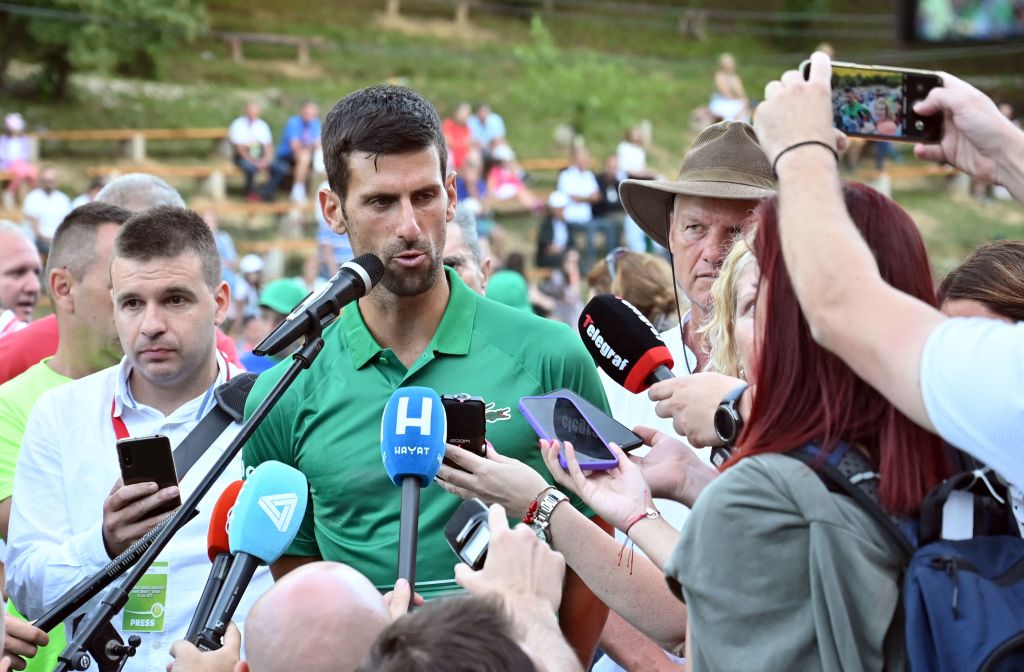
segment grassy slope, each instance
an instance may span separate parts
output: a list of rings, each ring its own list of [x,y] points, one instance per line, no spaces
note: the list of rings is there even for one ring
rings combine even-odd
[[[17,107],[35,124],[53,128],[225,126],[249,97],[264,100],[267,119],[276,130],[301,100],[314,99],[326,107],[354,88],[386,80],[400,81],[426,94],[444,115],[460,100],[487,100],[507,119],[511,141],[522,157],[553,156],[563,152],[552,138],[558,124],[579,124],[597,158],[613,150],[626,126],[644,118],[653,122],[655,147],[650,152],[651,161],[666,174],[675,174],[681,154],[694,135],[687,127],[690,110],[707,101],[715,53],[728,49],[738,55],[748,90],[754,95],[790,61],[779,49],[793,49],[736,35],[718,35],[712,43],[683,39],[670,29],[645,27],[624,16],[622,28],[603,22],[554,22],[548,31],[532,32],[528,21],[482,16],[474,18],[491,39],[481,41],[460,36],[414,37],[377,29],[373,12],[383,6],[383,0],[352,0],[340,3],[300,0],[283,3],[247,0],[210,0],[214,28],[323,36],[330,48],[314,51],[314,63],[304,70],[295,65],[287,47],[246,47],[248,62],[241,67],[229,61],[224,44],[207,38],[167,56],[164,83],[121,81],[92,76],[76,78],[74,102],[56,105],[21,95],[15,101],[0,99],[0,108]],[[989,208],[951,201],[933,191],[897,192],[897,196],[919,219],[942,271],[979,241],[994,237],[1021,237],[1020,208],[998,204]],[[70,158],[75,165],[113,157],[110,145],[48,147],[49,153]],[[209,148],[208,144],[152,143],[151,154],[170,160],[194,160]],[[578,46],[603,47],[603,52]]]

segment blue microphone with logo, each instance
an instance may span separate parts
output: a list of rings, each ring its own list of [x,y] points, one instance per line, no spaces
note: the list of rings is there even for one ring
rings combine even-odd
[[[232,510],[228,525],[228,541],[233,560],[222,589],[196,641],[196,646],[204,652],[221,648],[223,636],[247,586],[258,566],[271,564],[283,555],[291,545],[300,527],[307,506],[308,488],[306,478],[300,471],[276,461],[268,461],[255,468],[245,481]]]
[[[415,590],[415,567],[417,543],[420,489],[430,484],[436,475],[444,458],[447,427],[447,419],[439,396],[434,390],[424,387],[406,387],[395,390],[384,410],[381,429],[381,450],[384,466],[391,480],[402,488],[402,498],[399,537],[398,577],[407,579],[411,587]]]

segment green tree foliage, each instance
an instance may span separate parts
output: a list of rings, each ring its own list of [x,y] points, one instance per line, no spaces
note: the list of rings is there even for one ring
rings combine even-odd
[[[40,84],[44,92],[58,98],[66,97],[69,74],[77,70],[94,70],[146,77],[158,77],[159,54],[191,41],[207,30],[208,20],[204,0],[31,0],[0,14],[0,39],[6,46],[0,54],[0,85],[10,57],[42,63],[43,69]]]

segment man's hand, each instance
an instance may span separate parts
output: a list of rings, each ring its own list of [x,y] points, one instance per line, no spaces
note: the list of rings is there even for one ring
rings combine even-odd
[[[170,654],[175,660],[167,665],[167,672],[232,672],[240,659],[241,639],[241,633],[233,622],[228,624],[224,637],[223,647],[215,651],[202,652],[192,644],[184,640],[179,640],[173,643],[170,650]]]
[[[4,613],[4,621],[6,630],[3,643],[3,652],[4,660],[9,662],[9,669],[24,670],[27,665],[26,659],[34,657],[38,653],[38,648],[49,644],[49,638],[47,634],[29,623],[9,614]]]
[[[1012,137],[1022,135],[1001,112],[990,98],[969,84],[947,73],[939,73],[944,85],[932,89],[927,97],[914,105],[914,112],[922,116],[943,115],[943,136],[937,145],[916,144],[914,148],[915,157],[924,160],[947,162],[972,175],[991,182],[1000,182],[1000,167],[1005,153],[1013,147]]]
[[[455,576],[457,583],[469,592],[477,596],[497,595],[515,610],[517,604],[532,605],[541,604],[549,608],[552,615],[556,613],[561,602],[565,565],[564,557],[539,540],[534,532],[524,524],[518,524],[514,530],[509,528],[505,510],[499,505],[491,505],[488,518],[490,537],[487,558],[483,569],[474,571],[462,562],[455,567]]]
[[[168,513],[153,514],[153,511],[179,495],[179,489],[175,486],[158,490],[157,484],[152,482],[124,486],[120,478],[114,485],[108,497],[104,500],[102,533],[107,552],[113,559],[135,541],[171,514]]]
[[[650,387],[648,394],[650,399],[656,402],[655,411],[659,417],[672,419],[674,430],[680,435],[686,437],[690,444],[696,447],[705,447],[723,445],[714,428],[714,416],[719,404],[728,393],[744,383],[743,380],[712,372],[701,372],[690,375],[660,382]]]
[[[648,427],[638,426],[633,429],[652,450],[642,457],[630,455],[629,459],[640,468],[644,478],[650,488],[653,497],[669,499],[679,502],[691,508],[701,492],[717,475],[717,471],[703,462],[691,448],[679,440]]]
[[[487,442],[487,457],[484,458],[450,444],[446,446],[446,457],[465,471],[442,464],[436,479],[443,489],[464,499],[476,497],[490,504],[500,504],[514,517],[523,517],[534,499],[548,484],[544,477],[528,465],[518,460],[501,455]]]
[[[413,593],[407,580],[403,578],[399,578],[396,582],[393,590],[385,594],[383,598],[388,608],[392,622],[407,614],[410,608],[410,594],[412,598],[412,605],[417,606],[422,606],[425,602],[424,598],[418,593]]]
[[[833,117],[831,87],[831,62],[828,56],[820,51],[811,55],[810,77],[807,81],[800,72],[793,70],[785,72],[779,81],[773,81],[766,85],[764,100],[757,108],[754,117],[754,126],[760,143],[768,158],[773,164],[782,151],[798,143],[808,141],[820,141],[840,151],[845,149],[847,143],[845,135],[833,128]]]

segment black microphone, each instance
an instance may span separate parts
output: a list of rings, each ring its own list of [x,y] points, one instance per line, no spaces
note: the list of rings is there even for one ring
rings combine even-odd
[[[345,305],[366,295],[382,278],[385,270],[382,261],[375,254],[367,253],[345,263],[334,276],[303,300],[273,332],[254,348],[253,352],[259,356],[274,355],[289,347],[307,333],[313,320],[318,321],[321,329],[325,328],[336,319]]]
[[[220,592],[195,642],[197,647],[204,652],[221,648],[223,635],[258,565],[270,565],[286,552],[296,536],[305,512],[308,499],[308,486],[304,475],[295,469],[274,460],[263,463],[250,474],[239,492],[232,514],[228,530],[229,547],[234,556]]]
[[[672,355],[656,330],[641,312],[625,300],[610,294],[597,295],[585,306],[578,322],[579,333],[585,345],[598,366],[618,384],[634,393],[642,392],[655,383],[673,378],[671,367],[675,364]]]

